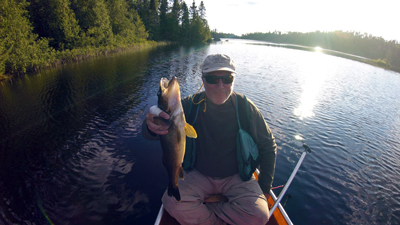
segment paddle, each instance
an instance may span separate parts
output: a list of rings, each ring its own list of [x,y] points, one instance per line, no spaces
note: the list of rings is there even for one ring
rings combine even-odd
[[[283,197],[291,183],[295,176],[306,155],[308,151],[310,153],[311,153],[311,149],[305,144],[303,144],[303,146],[305,149],[305,150],[302,154],[296,166],[288,180],[285,185],[283,189],[280,193],[278,197],[270,211],[270,217],[271,217],[273,213],[278,206]]]

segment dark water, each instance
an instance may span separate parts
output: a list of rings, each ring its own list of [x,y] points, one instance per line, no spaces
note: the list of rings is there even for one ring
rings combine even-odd
[[[307,155],[297,175],[288,191],[288,200],[285,207],[294,224],[400,224],[400,129],[400,74],[349,60],[317,53],[274,47],[231,42],[204,47],[164,47],[144,50],[67,66],[62,68],[0,84],[0,224],[153,224],[160,205],[160,199],[167,183],[167,176],[161,161],[161,151],[159,143],[144,140],[140,135],[141,124],[149,107],[155,104],[160,77],[178,76],[183,96],[194,93],[201,85],[198,68],[203,58],[210,53],[227,53],[235,59],[238,70],[235,90],[245,94],[259,107],[275,135],[278,146],[277,170],[273,186],[284,185],[303,150],[301,146],[304,141],[315,151]]]

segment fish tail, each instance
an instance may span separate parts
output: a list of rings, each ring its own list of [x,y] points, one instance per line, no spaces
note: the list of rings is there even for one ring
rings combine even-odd
[[[168,196],[172,197],[173,195],[177,201],[180,202],[181,200],[180,191],[179,193],[179,189],[176,185],[175,187],[171,182],[168,187]]]

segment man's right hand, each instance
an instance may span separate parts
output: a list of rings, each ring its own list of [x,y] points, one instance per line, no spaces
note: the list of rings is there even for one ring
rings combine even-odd
[[[164,119],[169,120],[170,118],[168,114],[166,112],[162,111],[158,114],[160,115],[155,115],[150,112],[151,111],[150,108],[146,116],[146,123],[149,130],[154,133],[160,135],[164,135],[168,133],[168,131],[169,125],[166,123],[156,123],[155,119],[153,118],[157,117],[160,117]]]

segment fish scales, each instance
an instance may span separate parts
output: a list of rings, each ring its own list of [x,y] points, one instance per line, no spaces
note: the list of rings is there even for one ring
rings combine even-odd
[[[181,201],[178,185],[178,177],[183,178],[183,171],[182,164],[185,152],[186,140],[186,136],[196,138],[197,136],[196,132],[192,126],[186,123],[183,110],[181,103],[179,84],[177,79],[174,77],[169,80],[165,78],[161,78],[160,83],[160,89],[158,93],[158,107],[170,115],[170,119],[166,120],[159,117],[155,118],[155,122],[159,124],[169,125],[168,134],[160,136],[160,140],[163,151],[163,164],[167,171],[169,177],[168,192],[167,192],[169,196],[174,196],[177,201]]]

